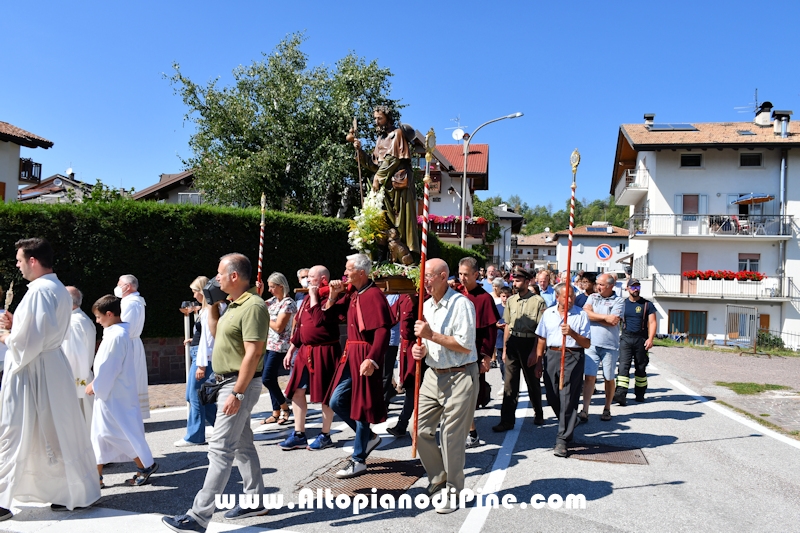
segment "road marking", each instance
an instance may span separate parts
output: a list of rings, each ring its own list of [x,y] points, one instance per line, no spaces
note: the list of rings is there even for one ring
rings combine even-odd
[[[800,450],[800,441],[785,436],[767,428],[734,412],[695,392],[677,381],[668,379],[667,381],[674,386],[697,400],[731,419],[774,439],[794,447]]]
[[[520,398],[515,414],[515,418],[518,422],[513,429],[507,432],[493,464],[487,480],[482,489],[482,496],[500,491],[503,482],[512,456],[513,451],[525,419],[528,415],[530,404],[529,397],[527,393],[527,385],[524,380],[520,380]],[[472,507],[464,523],[458,533],[469,533],[481,531],[491,509],[490,505],[483,507]]]

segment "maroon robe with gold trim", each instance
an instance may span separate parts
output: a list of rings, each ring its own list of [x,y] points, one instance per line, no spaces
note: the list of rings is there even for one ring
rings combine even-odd
[[[328,286],[322,286],[320,290],[318,303],[310,309],[310,297],[304,298],[298,312],[295,316],[295,327],[290,341],[297,349],[291,374],[285,392],[286,397],[291,399],[301,382],[304,371],[308,369],[308,391],[311,403],[319,403],[323,401],[333,379],[337,362],[342,352],[339,336],[339,316],[325,313],[322,309],[329,292]]]
[[[389,306],[383,293],[371,281],[361,291],[348,293],[324,313],[338,316],[346,312],[347,320],[348,343],[345,348],[345,352],[338,362],[334,378],[325,397],[324,403],[329,404],[333,392],[343,377],[345,368],[349,368],[353,383],[350,412],[350,417],[354,420],[372,424],[385,421],[387,417],[387,409],[384,401],[383,380],[383,358],[389,344],[392,321]],[[360,374],[360,366],[368,358],[378,364],[371,376],[367,377]]]
[[[414,334],[414,325],[418,316],[417,301],[417,295],[412,296],[404,294],[399,296],[397,303],[398,309],[401,342],[398,354],[399,364],[399,378],[400,384],[405,384],[406,380],[415,376],[416,362],[411,353],[411,349],[416,342],[416,338]],[[421,364],[425,365],[424,360]]]
[[[497,308],[491,295],[482,288],[479,283],[472,291],[462,291],[474,305],[476,313],[476,335],[475,339],[476,349],[480,356],[492,356],[495,351],[495,347],[497,336],[497,324],[500,318]]]

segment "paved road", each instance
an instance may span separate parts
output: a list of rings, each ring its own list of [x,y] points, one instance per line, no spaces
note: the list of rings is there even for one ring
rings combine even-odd
[[[586,509],[482,508],[462,509],[445,517],[430,510],[370,510],[354,516],[351,510],[273,510],[268,516],[225,524],[220,511],[208,531],[238,530],[250,532],[272,530],[312,532],[343,528],[376,528],[383,531],[467,532],[548,531],[800,531],[800,442],[777,435],[700,396],[710,377],[673,357],[689,357],[688,352],[672,356],[673,350],[656,349],[653,355],[649,402],[614,408],[612,422],[599,421],[601,397],[596,395],[590,423],[580,426],[575,439],[582,445],[603,444],[640,449],[648,464],[613,464],[552,456],[556,425],[551,410],[546,425],[535,427],[526,401],[521,402],[518,416],[526,418],[511,433],[493,434],[490,429],[499,416],[499,401],[478,412],[478,426],[484,446],[467,451],[467,488],[528,501],[534,494],[584,494]],[[185,422],[182,407],[155,412],[146,425],[148,440],[162,468],[150,485],[133,489],[121,485],[132,470],[132,464],[108,468],[102,500],[90,510],[56,514],[41,506],[19,505],[17,517],[0,525],[2,531],[58,533],[64,531],[168,531],[158,522],[161,514],[184,513],[202,482],[207,462],[204,447],[176,449],[171,443],[182,436]],[[298,451],[283,452],[274,445],[286,435],[286,428],[273,427],[256,438],[268,493],[297,502],[296,486],[345,457],[352,433],[336,422],[338,447],[317,452]],[[395,440],[384,434],[385,423],[376,427],[385,439],[373,457],[408,460],[410,439]],[[226,493],[238,493],[242,482],[234,470]],[[423,492],[427,481],[421,478],[408,491],[415,496]],[[269,396],[263,396],[257,409],[259,417],[269,409]],[[499,390],[499,372],[490,373],[494,394]],[[314,435],[320,419],[316,412],[309,430]],[[398,403],[391,412],[396,416]]]

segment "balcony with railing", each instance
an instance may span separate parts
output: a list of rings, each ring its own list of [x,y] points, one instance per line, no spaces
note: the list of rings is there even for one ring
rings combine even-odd
[[[792,278],[787,278],[785,281],[777,277],[768,277],[760,281],[750,280],[706,279],[688,279],[680,274],[665,274],[655,273],[653,277],[653,293],[655,297],[668,297],[702,299],[749,300],[759,300],[784,301],[789,300],[789,287],[793,287]]]
[[[643,197],[647,194],[650,178],[649,170],[646,168],[638,168],[636,169],[627,169],[618,182],[615,191],[615,200],[617,205],[635,205],[641,201]]]
[[[19,182],[24,183],[39,184],[41,181],[41,175],[42,165],[33,161],[31,158],[20,158]]]
[[[461,221],[454,221],[452,222],[431,222],[429,230],[436,233],[438,237],[451,238],[459,238],[461,235]],[[473,223],[467,222],[465,230],[468,237],[484,240],[488,229],[488,222],[480,223]]]
[[[710,215],[688,214],[663,214],[651,215],[638,214],[629,218],[629,229],[631,238],[668,238],[699,237],[706,238],[761,239],[788,240],[793,235],[793,217],[789,215]]]

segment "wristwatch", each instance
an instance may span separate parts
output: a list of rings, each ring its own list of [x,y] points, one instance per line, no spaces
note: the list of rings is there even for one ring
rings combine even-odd
[[[243,393],[239,393],[233,392],[233,396],[239,401],[243,401],[244,397],[245,397]]]

